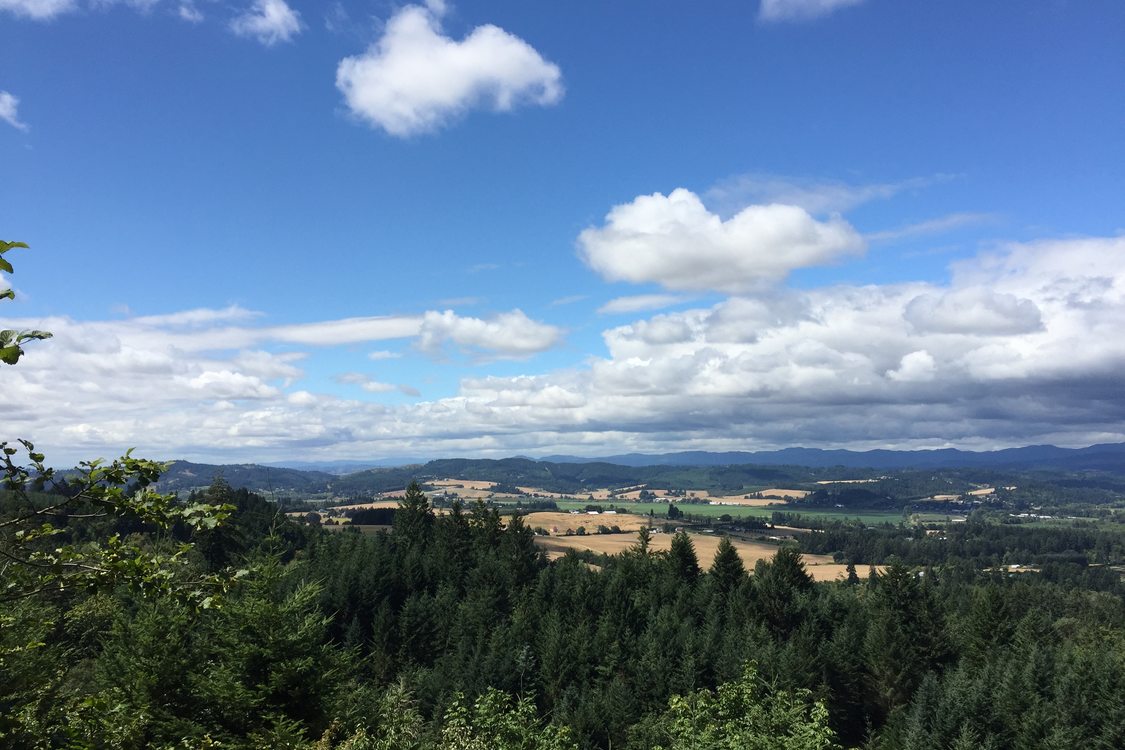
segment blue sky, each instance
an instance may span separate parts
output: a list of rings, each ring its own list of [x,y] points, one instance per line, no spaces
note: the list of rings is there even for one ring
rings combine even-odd
[[[294,0],[0,0],[0,165],[0,236],[33,246],[12,254],[17,302],[3,304],[3,327],[46,327],[57,335],[2,372],[7,439],[24,435],[65,460],[116,453],[130,446],[159,459],[266,460],[773,448],[782,446],[988,448],[1039,442],[1073,445],[1125,440],[1119,330],[1125,319],[1125,41],[1125,6],[1118,2],[904,2],[841,0],[687,3],[381,2],[306,3]]]

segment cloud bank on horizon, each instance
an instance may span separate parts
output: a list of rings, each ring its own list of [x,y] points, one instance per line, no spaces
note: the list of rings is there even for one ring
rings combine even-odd
[[[1051,198],[1076,217],[1061,230],[1041,218],[1043,195],[1012,207],[991,202],[995,186],[961,196],[968,156],[942,131],[912,171],[889,168],[877,143],[870,169],[854,169],[845,144],[903,106],[869,112],[842,138],[852,95],[882,103],[887,92],[849,71],[842,101],[815,87],[786,42],[834,23],[898,12],[858,0],[761,0],[738,18],[771,67],[734,64],[746,44],[706,62],[724,41],[713,33],[694,46],[679,27],[656,48],[609,29],[599,38],[584,9],[557,37],[526,8],[509,8],[493,24],[438,0],[397,6],[376,24],[349,21],[348,11],[279,0],[200,3],[153,0],[0,0],[0,13],[45,35],[55,23],[110,22],[113,7],[130,23],[168,24],[161,34],[212,34],[261,88],[246,96],[221,65],[204,73],[237,93],[182,118],[163,116],[182,103],[158,98],[167,70],[105,70],[125,82],[104,99],[126,102],[137,79],[157,98],[127,118],[82,111],[93,142],[69,128],[70,94],[19,67],[0,93],[0,158],[19,159],[32,196],[58,191],[68,214],[10,190],[0,202],[0,220],[69,250],[71,300],[33,276],[37,254],[15,258],[22,300],[1,307],[3,327],[49,329],[56,337],[30,346],[20,365],[1,369],[6,439],[22,436],[69,460],[136,450],[152,457],[226,461],[474,455],[483,456],[768,449],[790,446],[984,449],[1034,443],[1069,445],[1125,441],[1125,338],[1125,238],[1092,189],[1067,205],[1046,166]],[[98,284],[81,276],[85,247],[56,228],[74,223],[78,237],[104,236],[107,205],[128,218],[117,272],[136,286],[159,285],[160,303],[125,303],[114,316],[93,305],[73,314],[68,306],[97,298]],[[805,126],[802,138],[828,143],[788,174],[770,152],[774,142]],[[1017,195],[1032,166],[987,162],[995,142],[974,154]],[[640,104],[674,98],[662,112],[614,126]],[[692,94],[709,86],[719,109],[696,117]],[[765,137],[772,107],[799,107]],[[91,182],[73,170],[86,159],[108,173]],[[813,73],[825,76],[844,59],[830,50]],[[148,242],[131,224],[155,226],[161,243]],[[1091,143],[1102,163],[1113,163],[1110,144]],[[744,152],[753,167],[724,180]],[[32,224],[16,224],[20,210],[37,215]],[[223,232],[237,238],[208,254]],[[210,268],[188,281],[192,263]],[[803,113],[825,99],[820,117]],[[955,119],[940,96],[935,107]]]
[[[49,327],[56,336],[4,375],[13,408],[6,417],[9,428],[43,442],[94,452],[129,443],[166,456],[271,458],[292,454],[339,457],[627,451],[770,448],[797,444],[920,447],[954,444],[971,447],[1049,442],[1072,445],[1125,440],[1125,407],[1120,398],[1120,374],[1125,367],[1125,340],[1117,334],[1125,313],[1125,237],[1015,242],[954,265],[946,284],[922,282],[794,289],[781,286],[727,297],[716,304],[643,318],[603,331],[606,353],[582,364],[536,374],[464,378],[456,395],[392,405],[301,389],[310,348],[410,340],[417,355],[439,355],[448,345],[482,359],[528,357],[560,345],[564,332],[517,310],[482,319],[435,311],[416,316],[329,320],[293,325],[262,325],[251,311],[233,308],[95,322],[59,319],[14,322]],[[344,372],[335,379],[369,393],[419,393],[418,384],[383,382],[368,374]],[[719,274],[722,258],[709,262],[709,273]],[[382,350],[371,352],[375,362],[388,358]]]

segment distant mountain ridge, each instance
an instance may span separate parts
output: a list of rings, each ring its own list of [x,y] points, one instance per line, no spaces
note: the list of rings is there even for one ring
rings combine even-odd
[[[377,466],[385,461],[300,462],[300,467],[250,464],[214,465],[175,460],[157,485],[164,491],[185,491],[208,486],[220,474],[230,485],[265,492],[304,493],[331,493],[338,496],[361,495],[402,489],[411,479],[457,477],[552,488],[568,492],[629,483],[673,481],[677,467],[700,478],[705,475],[721,484],[735,486],[740,482],[780,483],[794,477],[794,470],[801,468],[822,472],[837,468],[858,472],[876,472],[882,470],[979,469],[1037,470],[1069,472],[1102,472],[1125,477],[1125,443],[1096,445],[1077,449],[1037,446],[979,452],[950,449],[909,451],[877,450],[865,452],[800,448],[755,452],[714,452],[692,451],[654,455],[627,454],[598,458],[552,456],[539,459],[516,457],[504,459],[446,459],[396,466]]]
[[[201,464],[179,460],[172,462],[169,468],[161,477],[158,483],[159,490],[167,492],[195,489],[208,486],[220,475],[231,487],[244,487],[254,490],[279,490],[312,492],[321,491],[335,476],[325,472],[294,469],[253,464],[235,464],[223,465]]]
[[[1045,444],[990,451],[967,451],[949,448],[943,449],[900,451],[896,450],[853,451],[842,449],[831,450],[796,447],[770,451],[744,452],[716,452],[692,451],[658,454],[624,454],[605,457],[587,458],[563,455],[546,456],[539,460],[557,463],[603,462],[635,467],[658,465],[706,466],[751,464],[797,466],[823,468],[835,467],[879,469],[964,468],[1046,468],[1060,470],[1098,470],[1120,472],[1125,471],[1125,442],[1070,449]]]

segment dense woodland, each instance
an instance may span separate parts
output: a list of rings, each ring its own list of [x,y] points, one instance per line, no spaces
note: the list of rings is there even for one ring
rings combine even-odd
[[[190,542],[176,576],[195,582],[230,576],[226,592],[203,601],[129,575],[70,586],[5,591],[0,610],[0,745],[16,748],[832,748],[1117,748],[1125,746],[1125,607],[1120,574],[1098,564],[1121,559],[1123,535],[1117,529],[1030,529],[981,520],[929,536],[925,530],[840,524],[798,537],[804,551],[832,552],[858,565],[847,582],[815,584],[803,570],[798,546],[782,546],[774,559],[747,572],[731,546],[724,545],[714,560],[698,560],[688,535],[676,535],[671,553],[653,553],[642,537],[631,552],[591,564],[575,555],[548,564],[527,527],[482,504],[436,516],[416,485],[406,494],[387,533],[334,532],[291,522],[269,501],[220,481],[203,494],[182,501],[188,508],[230,506],[230,516],[216,526],[173,524],[163,531],[123,513],[84,520],[76,507],[49,543],[102,543],[117,533],[151,555]],[[1024,552],[1042,559],[1043,572],[1012,575],[994,568],[995,563]],[[3,517],[14,518],[28,497],[7,494]],[[875,562],[889,564],[881,575],[867,569]]]

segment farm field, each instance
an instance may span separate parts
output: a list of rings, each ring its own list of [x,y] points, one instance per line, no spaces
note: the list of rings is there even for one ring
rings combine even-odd
[[[754,506],[728,506],[700,503],[676,503],[677,507],[687,516],[715,518],[728,514],[734,518],[756,518],[770,520],[774,511],[794,513],[810,518],[834,520],[859,520],[869,524],[896,523],[901,520],[902,514],[898,511],[863,510],[855,511],[827,508],[811,508],[796,504],[775,504],[762,507]],[[613,502],[597,504],[605,508],[613,508],[622,513],[648,516],[650,510],[661,523],[668,506],[664,501],[649,503],[619,502],[616,498]],[[589,502],[585,500],[557,500],[556,504],[561,511],[577,510],[584,511]]]
[[[584,550],[613,555],[626,551],[638,543],[634,534],[609,534],[562,537],[536,537],[536,543],[546,551],[549,559],[558,559],[571,550]],[[846,576],[846,565],[836,563],[829,555],[806,555],[802,558],[810,575],[817,581],[832,581]],[[752,569],[759,559],[771,559],[779,548],[772,544],[731,539],[748,570]],[[721,537],[717,535],[690,534],[701,568],[708,568],[716,553]],[[649,548],[655,551],[666,551],[671,548],[672,534],[653,534]]]
[[[766,507],[757,507],[747,506],[741,507],[701,504],[678,504],[677,507],[687,516],[714,518],[727,515],[737,518],[753,517],[769,520],[775,511],[798,514],[808,518],[839,520],[860,520],[866,523],[882,523],[887,522],[896,523],[903,517],[900,511],[861,510],[855,511],[844,509],[822,508],[812,508],[797,504],[789,504],[778,504]],[[657,505],[657,512],[663,512],[661,508]]]
[[[369,502],[331,506],[325,510],[329,511],[353,510],[387,508],[397,508],[399,504],[397,500],[378,500]]]
[[[718,497],[710,497],[711,505],[720,505],[729,508],[756,507],[766,507],[784,505],[786,500],[780,497],[762,498],[747,498],[741,495],[736,496]]]
[[[576,531],[580,527],[585,528],[587,532],[593,534],[598,526],[617,527],[626,532],[633,532],[648,524],[648,517],[627,513],[590,515],[551,511],[532,512],[523,517],[524,524],[530,528],[542,527],[553,535],[564,535],[567,530]]]

